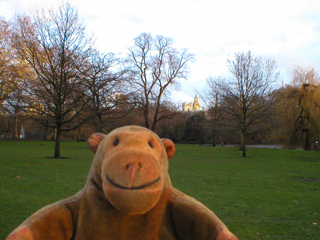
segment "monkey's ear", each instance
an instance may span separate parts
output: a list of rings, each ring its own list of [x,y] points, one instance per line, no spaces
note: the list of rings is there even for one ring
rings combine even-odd
[[[101,133],[95,133],[91,135],[87,141],[88,145],[90,149],[93,153],[96,153],[97,150],[99,145],[103,139],[104,139],[106,135]]]
[[[161,139],[162,142],[166,150],[168,159],[169,159],[174,155],[176,150],[175,145],[170,139]]]

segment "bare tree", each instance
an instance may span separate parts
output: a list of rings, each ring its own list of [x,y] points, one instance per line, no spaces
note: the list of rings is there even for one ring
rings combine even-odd
[[[207,112],[208,124],[211,129],[212,141],[212,145],[215,146],[217,145],[217,136],[221,133],[221,129],[223,125],[222,120],[221,101],[221,96],[220,92],[219,87],[216,83],[221,82],[221,78],[220,77],[216,79],[216,78],[211,77],[207,79],[207,81],[206,88],[201,92],[197,91],[197,93],[203,101],[204,104],[207,109]]]
[[[74,129],[81,125],[85,119],[79,121],[81,111],[86,106],[87,102],[82,76],[80,70],[87,60],[90,49],[91,39],[86,35],[84,26],[79,20],[77,10],[73,7],[66,3],[56,11],[52,9],[47,12],[36,13],[33,18],[33,21],[27,17],[17,16],[15,22],[16,27],[14,40],[17,51],[28,63],[35,74],[26,81],[27,98],[28,110],[31,110],[31,116],[36,119],[40,123],[56,130],[56,137],[54,158],[60,158],[60,140],[62,131],[69,131]]]
[[[87,89],[87,94],[90,100],[88,106],[92,113],[96,116],[99,123],[99,132],[107,132],[107,127],[106,125],[108,120],[117,119],[122,117],[128,112],[123,110],[120,106],[123,102],[123,96],[121,86],[122,77],[125,71],[117,69],[116,72],[112,71],[119,63],[119,62],[112,53],[104,54],[99,53],[98,51],[94,50],[90,55],[90,57],[84,72],[83,73],[85,77],[85,85]]]
[[[134,39],[134,46],[129,49],[128,63],[132,74],[131,79],[134,95],[134,100],[138,105],[144,118],[145,127],[155,130],[156,124],[162,119],[172,117],[171,113],[167,114],[166,107],[162,107],[163,102],[162,101],[170,86],[178,84],[178,79],[186,78],[188,62],[193,59],[193,55],[188,53],[185,49],[178,50],[173,47],[173,40],[169,38],[161,36],[157,36],[154,38],[149,34],[143,33]]]
[[[216,82],[216,86],[218,87],[223,100],[222,105],[225,113],[229,115],[231,120],[235,123],[237,128],[240,133],[241,141],[241,148],[243,152],[243,157],[246,157],[246,138],[255,131],[265,131],[270,129],[270,125],[261,123],[271,116],[269,112],[273,105],[272,91],[274,88],[274,82],[278,79],[279,75],[276,68],[276,64],[274,60],[266,59],[259,57],[254,57],[250,51],[246,53],[236,53],[234,59],[228,59],[228,67],[232,77],[227,80],[221,80]],[[261,124],[258,128],[253,126],[257,123]]]

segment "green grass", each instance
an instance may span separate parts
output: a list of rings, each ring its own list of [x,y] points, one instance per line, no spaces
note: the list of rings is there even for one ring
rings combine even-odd
[[[319,239],[320,233],[320,181],[320,152],[312,152],[292,150],[264,149],[248,148],[248,158],[241,158],[241,152],[235,147],[214,148],[206,146],[184,145],[177,145],[177,153],[170,161],[170,173],[173,184],[176,188],[197,199],[213,210],[240,239],[281,239],[312,240]],[[87,148],[86,143],[62,142],[62,155],[71,159],[51,159],[45,158],[53,155],[54,142],[0,141],[0,234],[0,239],[3,239],[28,216],[40,208],[46,205],[72,195],[83,187],[87,176],[93,155]]]

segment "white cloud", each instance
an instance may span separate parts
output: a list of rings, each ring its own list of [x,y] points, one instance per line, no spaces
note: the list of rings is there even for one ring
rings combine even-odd
[[[171,100],[177,104],[185,103],[189,103],[194,101],[194,97],[189,97],[191,96],[183,92],[179,91],[172,91],[171,98]]]
[[[228,57],[232,57],[235,52],[245,52],[250,50],[256,55],[264,55],[275,59],[284,74],[288,74],[294,65],[305,65],[319,67],[320,45],[320,0],[265,0],[261,1],[251,0],[227,0],[223,1],[201,0],[164,0],[160,1],[150,0],[120,0],[116,1],[84,0],[72,1],[79,10],[80,17],[84,18],[84,22],[89,30],[95,34],[99,48],[104,51],[117,53],[126,52],[128,47],[133,44],[133,38],[137,36],[142,32],[149,32],[171,37],[175,40],[176,47],[185,48],[196,55],[197,61],[191,65],[189,81],[183,83],[181,91],[193,100],[194,94],[194,88],[198,89],[204,87],[205,79],[211,76],[219,76],[227,71],[226,61]],[[0,14],[10,18],[15,11],[29,13],[36,8],[48,8],[52,5],[56,6],[61,2],[52,0],[0,0]]]

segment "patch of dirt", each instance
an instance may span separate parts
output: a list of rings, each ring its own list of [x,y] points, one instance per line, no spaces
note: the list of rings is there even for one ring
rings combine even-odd
[[[319,157],[315,158],[312,158],[300,157],[301,162],[302,161],[309,162],[316,162],[320,161],[320,158]]]
[[[320,184],[320,180],[316,178],[301,177],[295,177],[294,179],[298,181],[309,182],[319,182]]]

